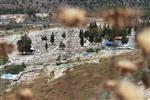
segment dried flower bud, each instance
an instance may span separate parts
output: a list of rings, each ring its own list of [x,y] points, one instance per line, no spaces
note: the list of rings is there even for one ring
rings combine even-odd
[[[104,87],[108,90],[112,90],[116,87],[117,83],[118,82],[113,80],[109,80],[105,82]]]
[[[5,59],[8,60],[8,54],[9,54],[16,50],[16,46],[14,44],[10,43],[8,43],[8,42],[4,40],[0,40],[0,57],[1,59]]]
[[[12,53],[15,49],[16,51],[16,45],[12,44],[13,43],[8,43],[8,42],[4,40],[0,40],[0,51],[3,52],[1,51],[5,52],[4,51],[7,53]]]
[[[116,88],[115,92],[116,94],[117,100],[144,100],[144,94],[142,90],[139,89],[141,88],[139,88],[134,84],[130,82],[126,81],[123,81],[119,82],[119,83]]]
[[[139,47],[143,49],[145,53],[146,53],[150,54],[150,45],[149,47],[150,43],[150,28],[146,29],[142,32],[137,35],[137,39],[136,37]]]
[[[146,88],[150,87],[150,73],[146,72],[143,72],[142,77],[142,81],[144,84]]]
[[[112,25],[120,29],[123,27],[130,26],[131,24],[131,27],[134,23],[136,18],[137,18],[142,15],[140,11],[136,9],[130,8],[118,8],[114,9],[111,9],[106,11],[102,11],[102,13],[98,13],[98,17],[99,16],[105,19],[105,21],[106,21]]]
[[[28,88],[23,88],[25,89],[20,89],[16,94],[16,99],[19,100],[32,100],[33,95],[30,89]]]
[[[6,47],[6,51],[7,53],[11,53],[17,49],[17,46],[13,44],[8,43]]]
[[[136,64],[130,61],[126,60],[121,60],[116,63],[116,67],[120,74],[128,73],[132,73],[138,70],[138,68]]]
[[[86,21],[86,12],[84,10],[75,8],[65,7],[67,8],[62,8],[58,9],[57,15],[57,19],[62,23],[68,26],[72,26],[70,27],[76,26],[85,25]]]

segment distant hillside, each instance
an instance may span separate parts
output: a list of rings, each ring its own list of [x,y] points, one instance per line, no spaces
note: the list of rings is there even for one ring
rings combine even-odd
[[[149,0],[0,0],[0,6],[1,10],[0,12],[3,13],[18,13],[16,12],[20,13],[24,12],[25,8],[26,8],[30,9],[28,8],[36,9],[36,11],[41,12],[53,12],[56,8],[57,7],[61,5],[66,4],[73,6],[77,6],[85,8],[89,10],[91,10],[97,8],[104,8],[118,6],[127,6],[143,8],[149,9],[150,8],[150,4]]]

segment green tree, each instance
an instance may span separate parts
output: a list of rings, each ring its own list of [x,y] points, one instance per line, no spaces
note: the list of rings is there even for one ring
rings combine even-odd
[[[24,11],[24,13],[28,14],[30,20],[34,22],[35,20],[36,22],[36,15],[35,14],[39,11],[37,9],[29,7],[27,7]]]
[[[65,31],[62,35],[63,38],[67,37],[66,36]]]
[[[17,41],[18,51],[22,53],[23,54],[21,55],[26,54],[33,52],[31,49],[32,40],[26,35],[25,35],[23,36],[22,36],[20,40]]]
[[[47,36],[46,35],[41,37],[42,41],[47,41]]]
[[[89,42],[92,43],[94,42],[94,35],[93,34],[89,34]]]
[[[122,43],[125,44],[129,41],[128,40],[127,35],[131,34],[130,31],[131,33],[131,29],[127,27],[123,29],[121,33],[122,39]]]
[[[95,33],[95,40],[94,38],[95,41],[93,42],[98,43],[102,41],[101,36],[101,34],[99,33]]]
[[[60,47],[63,51],[65,47],[66,47],[64,43],[61,41],[59,45],[59,49]]]
[[[103,31],[103,32],[105,39],[109,40],[110,41],[114,41],[114,37],[117,35],[114,28],[106,27],[105,27]]]
[[[84,45],[84,38],[83,35],[80,39],[80,44],[82,48]]]
[[[80,30],[79,35],[79,36],[81,39],[84,35],[83,30]]]
[[[53,46],[55,40],[54,35],[54,33],[52,33],[50,38],[50,42],[52,43]]]
[[[89,37],[89,31],[85,31],[84,33],[84,37],[87,38]]]
[[[98,41],[99,35],[99,30],[98,26],[96,22],[92,22],[91,24],[90,22],[89,29],[88,30],[84,32],[84,37],[88,38],[86,37],[88,37],[90,43],[92,43],[96,41],[94,40]]]
[[[48,28],[50,26],[47,24],[43,24],[43,28]]]
[[[82,48],[84,45],[84,34],[83,30],[80,30],[79,34],[80,40],[80,44]]]
[[[124,44],[128,43],[128,39],[126,35],[123,35],[122,40],[123,45]]]

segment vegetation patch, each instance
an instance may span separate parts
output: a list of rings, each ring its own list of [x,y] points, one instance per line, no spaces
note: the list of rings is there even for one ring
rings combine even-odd
[[[0,59],[0,66],[5,64],[7,61],[6,59]]]
[[[69,71],[65,71],[66,74],[58,79],[55,80],[51,82],[47,83],[48,78],[44,73],[39,76],[35,81],[27,86],[33,91],[34,96],[33,100],[71,100],[72,98],[75,100],[90,100],[98,98],[100,100],[106,100],[106,96],[108,98],[107,94],[104,99],[102,99],[104,94],[103,85],[103,84],[108,78],[109,72],[109,68],[111,60],[110,58],[105,58],[98,64],[87,64],[81,65],[74,67],[74,69]],[[125,53],[120,55],[116,57],[116,60],[123,59],[128,59],[134,61],[138,61],[141,56],[139,52],[135,52],[133,53]],[[7,97],[12,100],[14,99],[12,99],[14,95],[13,95],[16,91],[16,89],[13,89],[15,90],[10,93],[9,93]],[[115,78],[119,78],[116,73],[115,73],[111,75],[115,77]]]
[[[90,48],[85,51],[89,53],[95,52],[96,51],[92,48]]]
[[[25,71],[23,70],[27,67],[26,66],[24,63],[20,65],[10,65],[6,71],[6,73],[14,74],[18,74],[23,71]]]

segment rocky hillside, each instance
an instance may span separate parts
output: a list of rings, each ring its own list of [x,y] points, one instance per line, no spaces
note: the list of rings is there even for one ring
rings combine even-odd
[[[13,91],[7,93],[6,95],[6,99],[9,100],[15,100],[15,94],[20,86],[25,87],[29,87],[32,91],[34,95],[33,100],[110,100],[110,95],[108,95],[103,86],[104,86],[104,80],[107,80],[109,75],[108,72],[109,68],[110,58],[102,58],[100,63],[98,64],[88,64],[76,66],[76,67],[70,70],[64,72],[65,74],[64,76],[60,78],[50,82],[47,82],[47,76],[46,76],[42,74],[30,84],[29,85],[25,84],[19,85],[19,86],[14,88]],[[118,59],[118,60],[123,58],[125,59],[129,59],[133,61],[138,61],[140,57],[140,53],[130,52],[132,53],[125,53],[120,55],[115,58]],[[149,100],[149,89],[144,89],[143,87],[142,91],[143,91],[145,95],[145,99],[143,100]],[[117,77],[117,75],[116,73],[111,76],[113,76]]]
[[[126,6],[145,8],[150,8],[150,4],[149,0],[0,0],[0,7],[4,13],[7,13],[7,11],[9,12],[9,10],[8,10],[5,11],[4,8],[6,9],[10,9],[13,13],[17,12],[19,13],[24,12],[25,8],[30,9],[28,8],[35,9],[38,11],[43,12],[53,12],[56,7],[59,7],[57,6],[65,4],[73,6],[79,6],[90,10],[92,9],[99,8],[103,8],[117,6],[124,6],[128,5]],[[17,11],[14,11],[14,9],[17,9]]]

